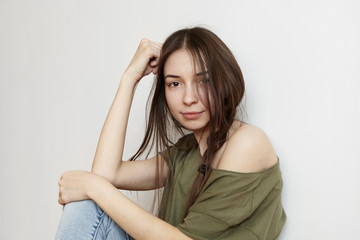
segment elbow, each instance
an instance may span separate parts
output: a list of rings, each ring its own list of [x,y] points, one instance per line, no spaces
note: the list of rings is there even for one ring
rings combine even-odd
[[[113,185],[114,185],[116,178],[116,172],[107,170],[105,169],[100,169],[93,166],[92,170],[90,171],[93,173],[99,176],[100,176],[105,179]]]

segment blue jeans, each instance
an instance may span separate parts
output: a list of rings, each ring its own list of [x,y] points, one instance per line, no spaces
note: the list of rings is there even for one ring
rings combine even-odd
[[[64,206],[63,213],[58,227],[58,231],[56,235],[56,240],[91,240],[132,240],[134,239],[130,236],[109,217],[94,201],[90,200],[84,200],[86,201],[73,202],[69,203]]]

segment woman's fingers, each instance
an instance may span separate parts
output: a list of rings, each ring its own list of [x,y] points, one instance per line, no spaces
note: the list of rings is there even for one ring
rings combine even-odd
[[[157,43],[159,42],[152,41],[148,39],[145,38],[141,40],[142,42],[146,44],[150,44],[153,48],[158,50],[160,51],[162,47],[162,43]]]
[[[153,57],[153,58],[150,59],[149,66],[152,67],[156,67],[158,63],[158,58]]]
[[[63,199],[62,200],[62,195],[60,189],[59,190],[58,203],[62,205],[66,204],[65,203]]]
[[[70,171],[63,173],[58,183],[59,187],[58,202],[59,204],[63,205],[74,199],[81,197],[83,194],[81,183],[81,171]]]
[[[58,182],[59,188],[58,199],[58,203],[62,205],[64,205],[65,204],[62,198],[61,187],[60,181]]]
[[[64,173],[59,181],[59,195],[58,202],[63,205],[70,202],[84,200],[89,198],[88,194],[93,188],[96,182],[100,177],[92,173],[84,171],[69,171]]]
[[[158,72],[158,67],[154,67],[152,70],[152,71],[155,76]]]
[[[142,39],[140,45],[140,51],[144,51],[148,66],[153,67],[157,65],[158,59],[160,57],[160,53],[162,44],[146,39]]]
[[[62,193],[63,187],[62,189],[63,181],[62,183],[63,176],[61,176],[58,182],[59,189],[58,198],[58,203],[62,205],[66,204],[65,203],[63,199],[62,198]]]
[[[157,66],[160,55],[162,44],[144,38],[141,40],[136,52],[126,71],[132,77],[137,81],[152,72],[156,72],[158,71],[153,69],[157,67]]]

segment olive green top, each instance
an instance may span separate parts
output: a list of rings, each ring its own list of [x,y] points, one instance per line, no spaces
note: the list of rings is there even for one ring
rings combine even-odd
[[[165,158],[169,167],[169,174],[168,181],[165,187],[162,202],[159,213],[159,217],[177,228],[192,239],[199,240],[217,239],[228,240],[269,240],[277,239],[286,220],[286,216],[281,203],[282,180],[279,162],[272,167],[264,171],[255,173],[242,173],[218,169],[213,169],[207,181],[195,202],[190,208],[188,215],[184,218],[186,204],[190,190],[196,176],[202,158],[194,135],[190,134],[180,139],[168,152],[164,153]]]

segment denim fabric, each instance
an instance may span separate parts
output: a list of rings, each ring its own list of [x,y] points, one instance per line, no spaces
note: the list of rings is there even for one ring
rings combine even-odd
[[[86,201],[73,202],[65,205],[63,211],[56,236],[56,240],[116,240],[132,240],[134,239],[130,236],[109,217],[94,201],[90,200],[84,200]]]

